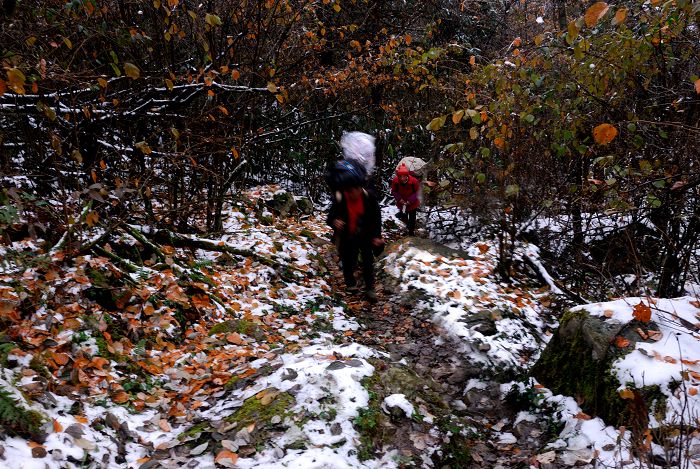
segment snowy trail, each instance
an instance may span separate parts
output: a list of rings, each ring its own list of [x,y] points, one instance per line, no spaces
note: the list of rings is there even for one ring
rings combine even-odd
[[[463,340],[445,327],[435,317],[412,301],[411,295],[402,294],[380,273],[377,288],[378,300],[376,304],[367,303],[361,295],[349,295],[345,291],[342,275],[338,268],[332,245],[323,252],[327,265],[331,266],[333,274],[329,282],[334,291],[340,294],[362,328],[354,339],[362,344],[388,353],[389,357],[383,365],[375,368],[400,366],[440,394],[454,420],[455,429],[467,429],[472,438],[449,441],[450,435],[442,441],[444,448],[433,453],[431,463],[438,467],[446,463],[458,464],[454,467],[483,467],[527,465],[545,446],[547,435],[539,431],[537,423],[518,420],[518,412],[503,403],[501,383],[484,377],[483,361],[475,359]],[[399,453],[425,457],[426,448],[416,442],[416,422],[409,420],[400,421],[405,428],[392,429],[393,436],[384,438],[382,442],[398,448]],[[469,452],[469,461],[460,461],[455,453],[455,445]],[[436,415],[440,410],[427,408]],[[403,438],[408,434],[414,438]]]

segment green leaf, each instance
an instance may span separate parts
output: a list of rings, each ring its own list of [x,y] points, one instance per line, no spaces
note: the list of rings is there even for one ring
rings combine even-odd
[[[520,188],[518,185],[513,184],[506,186],[505,193],[506,197],[515,197],[519,194]]]
[[[653,208],[657,208],[661,206],[662,202],[656,197],[652,195],[648,195],[647,198],[647,203]]]
[[[443,127],[445,123],[446,119],[446,114],[445,116],[437,117],[432,120],[431,121],[427,126],[428,131],[429,130],[436,131]]]
[[[118,66],[114,63],[110,63],[110,65],[114,73],[117,77],[119,77],[123,74],[122,73]]]
[[[524,116],[524,120],[529,123],[532,124],[535,120],[535,116],[531,114],[528,114]]]
[[[486,175],[483,173],[477,173],[476,176],[477,182],[480,183],[484,183],[486,179]]]
[[[219,16],[214,14],[206,14],[205,17],[205,22],[211,26],[221,26],[222,22]]]

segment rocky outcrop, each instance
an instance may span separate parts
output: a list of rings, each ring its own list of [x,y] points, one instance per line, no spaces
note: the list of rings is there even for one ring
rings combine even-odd
[[[609,425],[628,425],[633,415],[638,419],[640,402],[658,405],[659,390],[655,385],[634,390],[635,399],[623,400],[617,391],[621,384],[613,372],[613,362],[635,348],[633,344],[641,338],[635,331],[637,326],[634,322],[625,324],[604,317],[592,316],[584,310],[566,312],[561,320],[559,328],[531,370],[531,374],[542,384],[556,393],[575,397],[584,411],[590,415],[600,417]],[[619,343],[629,344],[620,348]]]

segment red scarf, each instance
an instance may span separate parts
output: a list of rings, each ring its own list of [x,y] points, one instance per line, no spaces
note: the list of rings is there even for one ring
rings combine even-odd
[[[357,222],[358,218],[364,214],[364,206],[363,197],[360,195],[357,199],[353,201],[346,197],[346,201],[348,212],[348,228],[350,235],[355,234],[357,227]]]

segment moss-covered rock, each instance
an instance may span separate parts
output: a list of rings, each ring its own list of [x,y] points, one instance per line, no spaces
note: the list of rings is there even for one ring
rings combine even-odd
[[[48,419],[45,415],[37,411],[26,408],[14,398],[10,392],[0,387],[0,427],[5,432],[11,436],[16,435],[35,439],[36,441],[43,440],[44,436],[41,427]]]
[[[296,201],[298,211],[302,214],[309,215],[313,214],[315,209],[313,203],[309,198],[303,197],[299,197]]]
[[[353,423],[360,436],[360,444],[358,448],[358,459],[365,460],[377,456],[384,448],[395,448],[418,464],[421,451],[414,447],[410,437],[413,432],[428,432],[433,425],[423,421],[422,415],[417,414],[411,419],[404,418],[392,420],[381,408],[384,399],[391,394],[404,394],[409,401],[422,404],[436,418],[442,420],[450,414],[449,406],[443,398],[438,384],[433,381],[422,378],[407,367],[388,365],[379,359],[371,361],[375,368],[375,373],[361,382],[370,395],[368,406],[359,410],[358,416],[354,419]]]
[[[441,256],[449,258],[474,259],[466,251],[452,248],[428,239],[416,237],[407,237],[409,238],[404,238],[397,242],[391,244],[385,248],[384,255],[395,252],[400,255],[411,248],[415,248],[426,251],[436,256]]]
[[[297,210],[297,203],[293,195],[286,191],[279,191],[274,194],[272,198],[264,201],[265,206],[274,214],[281,217],[285,217]]]
[[[224,419],[235,424],[237,430],[252,423],[256,423],[256,430],[262,429],[270,425],[273,417],[278,416],[283,420],[286,416],[290,415],[290,409],[294,405],[295,401],[294,397],[286,392],[276,393],[272,399],[269,394],[277,392],[273,390],[268,390],[265,396],[260,398],[253,396],[244,401],[243,405],[232,414]]]
[[[258,340],[264,339],[264,333],[260,327],[253,321],[245,319],[240,319],[236,320],[229,320],[213,325],[208,333],[210,336],[222,333],[230,333],[235,332],[256,338]]]
[[[612,370],[612,366],[615,361],[633,349],[633,345],[623,349],[613,346],[616,336],[626,337],[633,342],[635,324],[624,324],[601,317],[591,316],[587,311],[567,311],[562,317],[559,328],[531,370],[532,375],[541,383],[556,393],[573,396],[581,403],[581,408],[590,415],[599,416],[607,423],[613,425],[625,425],[629,423],[630,415],[639,411],[630,408],[630,402],[622,399],[617,390],[621,384]],[[650,407],[659,397],[658,386],[636,389],[639,395]]]

